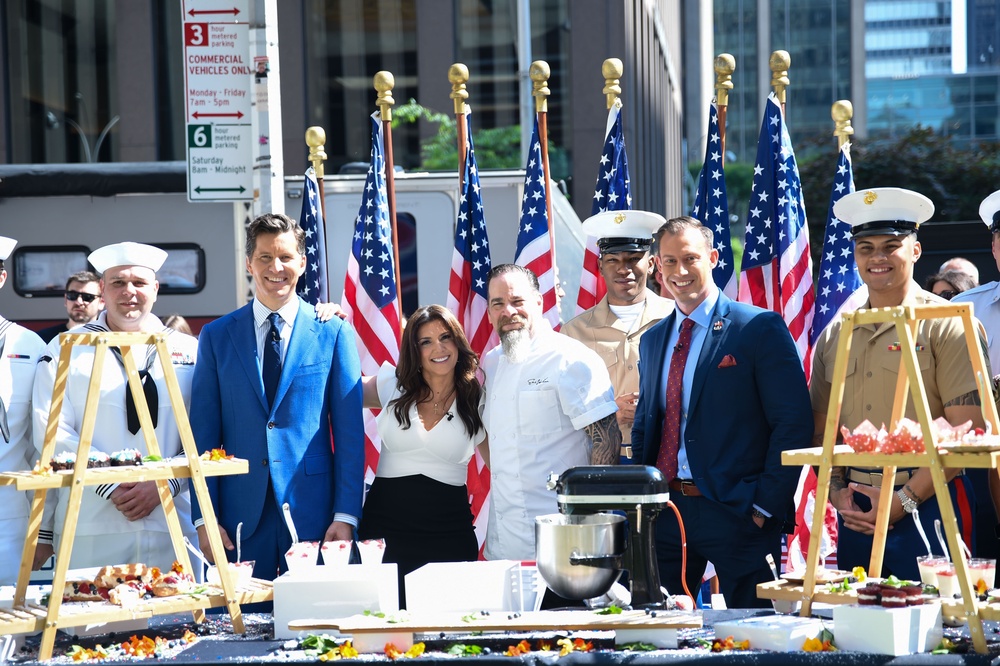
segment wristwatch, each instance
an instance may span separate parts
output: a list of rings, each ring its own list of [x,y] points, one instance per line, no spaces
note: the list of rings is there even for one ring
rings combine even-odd
[[[755,518],[759,518],[763,521],[767,521],[767,516],[762,512],[756,508],[754,508],[752,512],[752,516]]]
[[[902,507],[906,513],[911,514],[916,510],[918,505],[917,501],[908,495],[902,487],[896,492],[896,496],[901,500]]]

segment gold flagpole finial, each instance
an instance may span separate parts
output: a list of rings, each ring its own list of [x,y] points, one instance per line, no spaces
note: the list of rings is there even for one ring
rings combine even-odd
[[[310,126],[305,133],[305,140],[309,148],[309,154],[308,159],[312,164],[315,171],[317,180],[322,180],[324,176],[324,162],[327,158],[325,151],[326,134],[324,128],[317,126]]]
[[[850,100],[839,100],[833,103],[831,110],[831,115],[835,124],[835,128],[833,134],[838,138],[838,148],[842,148],[844,144],[849,143],[851,137],[854,133],[854,129],[851,124],[853,116],[853,106]]]
[[[378,71],[373,79],[373,84],[378,94],[376,104],[380,110],[381,120],[384,122],[391,122],[391,109],[395,102],[392,96],[392,90],[394,86],[394,77],[392,73],[387,71]]]
[[[606,95],[607,107],[610,110],[621,94],[620,79],[623,75],[623,62],[617,58],[607,58],[602,65],[602,74],[605,80],[605,85],[602,93]]]
[[[533,82],[533,88],[532,95],[535,99],[536,103],[536,111],[542,113],[547,113],[547,98],[551,92],[547,85],[550,74],[550,68],[547,62],[542,60],[538,60],[531,63],[529,70],[529,76]]]
[[[714,62],[714,69],[716,76],[716,100],[718,106],[728,106],[728,97],[729,93],[734,87],[732,80],[732,75],[736,67],[735,57],[727,53],[722,53],[717,56]]]
[[[779,103],[784,107],[786,99],[786,88],[791,84],[788,75],[788,70],[790,66],[790,56],[788,52],[783,50],[776,50],[771,55],[769,61],[769,66],[772,72],[772,77],[771,84]]]
[[[452,91],[449,96],[454,102],[455,115],[462,115],[467,112],[465,104],[468,99],[469,95],[466,85],[470,77],[468,67],[462,63],[455,63],[448,69],[448,79],[452,86]]]

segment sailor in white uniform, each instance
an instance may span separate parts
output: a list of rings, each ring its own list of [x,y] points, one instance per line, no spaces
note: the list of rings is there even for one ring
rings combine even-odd
[[[994,281],[958,294],[951,301],[955,303],[966,302],[973,304],[973,314],[982,323],[986,330],[989,348],[989,360],[993,376],[1000,375],[1000,281]],[[982,201],[979,212],[980,216],[991,232],[992,253],[1000,269],[1000,189]]]
[[[0,471],[21,471],[31,468],[36,455],[32,444],[31,411],[31,388],[36,365],[46,346],[35,333],[0,316]],[[12,486],[0,486],[0,584],[13,584],[17,578],[27,527],[29,500],[25,492],[19,492]],[[3,264],[10,257],[17,240],[0,236],[0,288],[6,283],[7,273]]]
[[[154,482],[97,485],[85,488],[69,566],[76,568],[138,562],[168,570],[175,556]],[[190,390],[198,344],[195,338],[166,328],[151,312],[159,287],[155,274],[168,254],[153,246],[128,242],[103,247],[90,254],[89,261],[102,274],[101,293],[107,306],[96,321],[71,329],[71,333],[103,331],[128,332],[168,332],[168,347],[186,407],[190,404]],[[114,350],[105,357],[92,449],[111,455],[124,449],[136,449],[143,455],[148,454],[119,354]],[[161,366],[153,347],[137,346],[133,350],[163,458],[183,453]],[[73,348],[69,377],[57,437],[56,452],[77,452],[95,348],[82,345]],[[34,442],[39,451],[42,447],[60,349],[58,340],[53,340],[37,370],[34,386]],[[50,493],[42,528],[40,552],[35,564],[60,541],[65,520],[69,489]],[[187,480],[169,482],[182,528],[191,539],[195,536],[190,517],[190,498]]]

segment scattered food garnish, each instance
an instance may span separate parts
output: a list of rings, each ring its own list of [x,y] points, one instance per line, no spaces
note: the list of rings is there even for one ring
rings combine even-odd
[[[931,651],[931,654],[948,654],[954,651],[958,647],[957,644],[945,637],[935,649]]]
[[[483,653],[483,649],[479,645],[452,644],[446,651],[447,654],[455,656],[477,656]]]
[[[521,640],[517,645],[509,646],[503,655],[514,657],[523,655],[528,653],[532,650],[530,644],[525,640]]]
[[[637,642],[616,645],[616,649],[627,651],[635,651],[639,652],[654,651],[659,649],[656,645],[649,643]]]
[[[350,639],[340,645],[336,645],[324,653],[318,656],[318,661],[328,661],[337,660],[343,658],[350,658],[357,657],[359,653],[353,646]]]
[[[574,651],[589,652],[593,649],[592,642],[586,642],[580,638],[571,639],[569,638],[563,638],[556,641],[560,648],[560,656],[564,656]]]
[[[381,611],[372,611],[366,609],[363,613],[364,616],[375,617],[382,619],[386,617],[385,613]]]
[[[230,455],[226,453],[225,449],[221,448],[214,448],[209,451],[201,455],[202,459],[210,461],[222,461],[232,459],[236,456]]]
[[[612,604],[606,608],[601,609],[595,612],[600,615],[607,615],[620,614],[624,611],[622,608],[614,604]]]
[[[99,645],[92,649],[86,648],[78,645],[74,645],[67,651],[67,656],[71,658],[75,661],[100,660],[107,659],[109,655],[106,649]]]
[[[159,462],[163,460],[162,456],[156,455],[147,455],[142,458],[142,462]]]
[[[867,578],[866,569],[862,566],[855,566],[852,571],[853,576],[857,579],[857,582],[864,582]]]
[[[384,653],[389,659],[396,660],[400,658],[416,658],[423,654],[425,650],[425,644],[422,642],[415,644],[403,653],[392,643],[387,643],[384,648]]]
[[[714,652],[718,652],[736,650],[747,650],[750,646],[749,640],[739,641],[735,641],[734,637],[731,635],[721,640],[717,639],[712,643],[711,650]]]
[[[977,595],[985,595],[989,589],[987,584],[984,579],[980,578],[975,585],[975,591]]]

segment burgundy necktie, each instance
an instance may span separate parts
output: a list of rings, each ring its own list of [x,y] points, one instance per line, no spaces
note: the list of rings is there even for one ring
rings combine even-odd
[[[689,317],[682,322],[678,340],[673,352],[668,372],[666,388],[666,407],[661,439],[656,465],[663,473],[668,482],[674,480],[678,473],[678,459],[683,376],[691,342],[692,330],[694,323]]]

